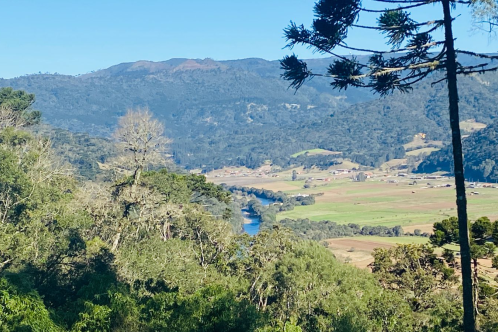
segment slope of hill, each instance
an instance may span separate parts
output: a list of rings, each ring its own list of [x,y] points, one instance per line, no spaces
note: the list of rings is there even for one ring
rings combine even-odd
[[[288,163],[291,154],[307,149],[320,148],[339,152],[363,164],[376,165],[403,153],[402,145],[410,141],[414,134],[423,131],[431,139],[448,141],[446,94],[444,83],[431,87],[429,81],[417,85],[411,94],[403,95],[399,94],[379,100],[366,90],[350,89],[341,92],[332,90],[325,79],[313,79],[296,93],[287,89],[287,82],[281,80],[278,62],[259,59],[249,59],[217,62],[209,59],[201,60],[173,59],[162,62],[141,61],[121,64],[106,69],[76,77],[63,75],[30,75],[8,80],[0,80],[0,86],[10,86],[36,94],[37,100],[35,107],[43,112],[44,120],[54,126],[78,132],[87,132],[92,135],[107,137],[116,125],[118,117],[124,114],[127,108],[147,105],[155,115],[165,123],[166,135],[173,139],[172,153],[177,162],[190,168],[203,167],[208,170],[228,165],[241,165],[256,167],[269,158],[279,164]],[[473,118],[488,125],[497,113],[495,99],[498,77],[495,73],[481,77],[465,77],[460,79],[462,120]],[[310,67],[322,70],[330,63],[331,59],[310,60]]]
[[[475,181],[498,181],[498,120],[495,120],[492,124],[481,130],[473,133],[468,137],[463,140],[463,146],[465,170],[466,179],[472,179]],[[442,149],[429,155],[418,167],[418,172],[431,172],[440,171],[453,172],[452,162],[453,163],[451,144]]]

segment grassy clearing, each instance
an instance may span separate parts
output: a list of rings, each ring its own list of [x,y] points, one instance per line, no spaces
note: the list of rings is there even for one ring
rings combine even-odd
[[[301,178],[316,177],[328,177],[333,180],[329,182],[313,181],[318,187],[304,188],[305,180],[290,181],[290,175],[284,177],[281,173],[279,178],[267,179],[243,177],[235,178],[245,182],[235,184],[267,189],[275,191],[283,191],[288,194],[323,194],[316,197],[316,205],[295,207],[292,211],[288,211],[277,214],[278,220],[289,218],[295,219],[308,218],[313,221],[328,220],[343,224],[352,223],[363,225],[375,225],[394,226],[399,225],[411,232],[416,228],[431,232],[433,223],[456,215],[455,192],[453,188],[428,188],[428,181],[433,185],[452,183],[453,180],[417,180],[418,185],[410,186],[411,179],[391,176],[387,173],[376,171],[376,177],[369,179],[365,182],[353,182],[347,177],[351,175],[337,176],[332,176],[328,170],[312,170],[308,172],[298,169]],[[492,220],[498,220],[498,189],[494,188],[473,189],[481,194],[467,196],[469,219],[474,220],[482,216],[487,216]],[[230,178],[213,179],[227,183]],[[388,183],[390,179],[399,183]]]
[[[426,148],[422,148],[410,151],[406,153],[406,155],[411,156],[417,156],[424,153],[429,154],[435,151],[439,151],[440,150],[439,148],[427,147]]]
[[[303,154],[308,153],[308,155],[326,155],[341,154],[340,152],[336,152],[318,148],[316,149],[312,149],[301,151],[290,156],[295,158],[296,157]]]
[[[405,144],[404,147],[405,149],[422,148],[427,146],[428,145],[432,145],[441,146],[443,145],[442,141],[431,141],[433,140],[428,141],[424,139],[417,135],[416,135],[413,140],[409,143]]]
[[[332,182],[326,183],[321,183],[315,187],[310,188],[306,189],[303,188],[305,181],[297,181],[293,182],[298,189],[296,189],[285,191],[288,194],[306,193],[307,194],[316,194],[326,192],[335,189],[340,188],[342,185],[339,183]],[[301,182],[301,185],[299,185],[299,182]]]
[[[391,168],[395,168],[396,167],[407,163],[407,159],[393,159],[391,160],[386,162],[381,165],[380,168],[382,170],[387,170]]]
[[[401,244],[415,244],[420,245],[429,243],[429,238],[412,236],[394,237],[364,236],[358,236],[360,237],[336,238],[327,240],[329,248],[339,260],[350,263],[360,268],[368,268],[370,264],[374,261],[372,254],[375,248],[389,248]],[[447,245],[443,247],[455,251],[459,251],[459,247],[454,245]],[[435,248],[435,253],[440,256],[443,252],[443,248]]]
[[[483,123],[475,122],[475,120],[470,119],[472,120],[467,120],[460,122],[460,128],[465,131],[468,132],[473,132],[478,131],[482,129],[486,128],[487,125]]]
[[[291,211],[282,212],[276,216],[280,220],[286,218],[308,218],[314,221],[329,220],[341,223],[356,223],[362,225],[406,226],[424,224],[430,224],[452,216],[456,216],[456,209],[452,207],[453,191],[448,190],[450,195],[438,189],[433,190],[438,191],[436,195],[431,194],[426,197],[414,194],[412,199],[402,195],[396,196],[356,197],[352,195],[343,195],[339,201],[331,202],[318,201],[315,205],[297,207]],[[488,216],[494,220],[498,218],[496,204],[498,200],[498,190],[493,191],[489,194],[494,194],[495,199],[480,199],[474,196],[469,198],[469,215],[471,219],[476,219],[481,216]],[[372,194],[376,191],[367,191]],[[317,200],[322,199],[318,196]]]
[[[344,262],[348,262],[360,268],[368,268],[373,261],[373,257],[372,254],[375,248],[389,248],[399,244],[424,244],[428,242],[428,239],[423,237],[389,237],[367,236],[358,236],[360,237],[337,238],[327,240],[328,246],[331,251],[340,260]]]

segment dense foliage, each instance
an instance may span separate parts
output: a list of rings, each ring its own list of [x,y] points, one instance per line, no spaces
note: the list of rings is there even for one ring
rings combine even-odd
[[[253,238],[236,235],[224,218],[212,216],[204,205],[210,198],[227,205],[230,196],[219,187],[206,183],[203,177],[172,174],[164,170],[145,172],[137,185],[129,176],[114,184],[91,182],[79,184],[54,164],[43,162],[45,158],[36,148],[40,139],[25,132],[6,129],[2,133],[0,166],[2,177],[0,252],[0,322],[2,330],[67,331],[276,331],[290,328],[314,331],[358,330],[384,330],[383,308],[380,313],[367,304],[379,302],[388,293],[389,299],[400,311],[397,315],[410,318],[403,299],[382,289],[369,273],[337,262],[328,250],[315,243],[301,242],[283,229],[264,231]],[[201,199],[202,204],[192,203],[193,197]]]
[[[57,156],[73,166],[77,175],[84,179],[89,180],[104,179],[109,178],[110,174],[100,167],[99,164],[103,164],[110,158],[114,157],[117,151],[115,146],[111,140],[103,138],[90,136],[86,133],[71,132],[67,130],[52,127],[45,124],[28,128],[35,134],[50,138],[52,144],[52,148]]]
[[[495,256],[496,246],[498,242],[498,221],[492,222],[486,217],[482,217],[470,223],[471,236],[470,241],[471,257],[473,264],[473,283],[476,304],[480,301],[486,301],[489,295],[494,296],[495,292],[494,287],[490,285],[489,280],[484,275],[480,274],[478,266],[478,260],[483,259],[491,259],[493,268],[498,268],[498,257]],[[434,224],[434,232],[430,239],[431,244],[435,246],[441,247],[447,244],[460,244],[458,225],[458,218],[453,217]],[[455,265],[457,262],[454,251],[446,248],[443,253],[443,256],[448,263]]]

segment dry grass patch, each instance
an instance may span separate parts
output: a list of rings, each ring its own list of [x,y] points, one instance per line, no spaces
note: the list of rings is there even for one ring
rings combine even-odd
[[[404,232],[407,233],[407,232],[414,233],[415,229],[419,229],[422,233],[427,233],[432,234],[433,229],[433,225],[431,224],[422,224],[420,225],[411,225],[403,227]]]
[[[468,119],[470,120],[467,120],[460,122],[460,128],[465,131],[470,133],[484,129],[487,125],[486,124],[477,122],[473,119]]]
[[[444,146],[443,145],[442,141],[440,141],[426,140],[421,137],[417,134],[411,142],[404,145],[405,150],[419,148],[425,147],[429,145],[442,146]]]
[[[438,151],[441,149],[439,148],[429,147],[425,147],[423,148],[417,149],[407,152],[406,155],[411,156],[416,156],[426,153],[424,154],[429,154],[433,152]]]
[[[342,250],[355,248],[353,252],[357,250],[371,252],[376,248],[390,248],[394,246],[393,244],[385,243],[381,243],[372,241],[364,240],[359,240],[351,238],[341,238],[337,239],[332,239],[326,240],[330,249],[344,249]]]

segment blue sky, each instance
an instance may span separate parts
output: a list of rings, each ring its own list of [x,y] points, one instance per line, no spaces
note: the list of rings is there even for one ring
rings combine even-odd
[[[292,51],[281,49],[285,44],[281,31],[292,20],[309,26],[313,17],[313,0],[253,0],[249,1],[233,0],[90,0],[81,1],[71,0],[16,0],[2,2],[2,18],[0,22],[0,77],[7,78],[33,73],[44,72],[67,74],[81,74],[120,63],[141,60],[163,61],[172,58],[211,58],[218,60],[258,57],[270,60],[278,59]],[[469,11],[464,9],[455,25],[458,46],[483,52],[497,52],[498,40],[492,36],[472,29]],[[352,46],[378,48],[384,41],[375,32],[353,31],[347,41]],[[431,6],[414,14],[417,19],[430,19],[439,18],[441,11],[438,6]],[[306,49],[298,48],[293,51],[303,58],[320,57]],[[363,16],[363,23],[375,22],[375,17]],[[365,6],[373,2],[365,0]]]

